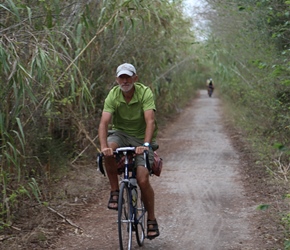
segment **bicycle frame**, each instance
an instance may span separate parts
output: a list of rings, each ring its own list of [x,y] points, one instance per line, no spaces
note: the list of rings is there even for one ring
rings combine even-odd
[[[133,175],[129,176],[129,167],[128,152],[135,152],[135,147],[120,147],[122,148],[117,148],[115,152],[118,154],[118,153],[122,152],[125,157],[123,179],[121,176],[120,186],[122,182],[123,183],[128,186],[129,191],[130,207],[130,211],[132,211],[132,215],[128,218],[131,218],[129,222],[132,223],[136,226],[145,214],[146,210],[145,209],[139,217],[139,218],[136,217],[137,211],[136,212],[137,207],[133,205],[132,196],[132,190],[134,187],[131,183],[129,178],[136,178],[136,170],[134,169],[132,170],[132,174]],[[144,151],[145,165],[145,167],[150,166],[149,162],[148,151]]]
[[[132,192],[133,188],[139,189],[134,186],[130,183],[130,178],[136,178],[136,171],[134,167],[131,172],[129,169],[129,165],[128,154],[135,153],[135,147],[121,147],[114,150],[114,155],[120,154],[125,156],[123,178],[121,175],[121,179],[119,183],[120,189],[119,199],[118,204],[118,224],[119,238],[120,248],[124,249],[123,237],[122,233],[127,232],[128,234],[128,238],[127,249],[131,249],[132,239],[132,231],[136,231],[136,237],[138,245],[142,247],[145,237],[145,230],[144,228],[146,211],[142,202],[141,197],[137,199],[136,206],[133,205]],[[98,162],[99,170],[106,176],[103,166],[102,158],[103,154],[99,154],[97,162]],[[144,152],[145,166],[150,171],[149,157],[149,153],[146,149]],[[129,208],[125,211],[127,209],[122,206],[125,205],[123,194],[128,192]],[[122,225],[127,225],[127,230],[122,230]],[[127,212],[129,213],[124,216],[123,214]],[[142,214],[138,214],[139,211]],[[130,172],[132,173],[130,177]],[[138,200],[140,203],[139,205]]]

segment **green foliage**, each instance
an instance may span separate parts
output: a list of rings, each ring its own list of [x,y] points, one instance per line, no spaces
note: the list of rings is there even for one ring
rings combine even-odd
[[[283,224],[284,224],[287,231],[288,233],[290,230],[290,213],[286,214],[282,219]],[[285,248],[286,249],[290,249],[290,240],[285,240],[284,244]]]
[[[272,146],[275,148],[279,150],[280,151],[285,152],[289,154],[290,153],[290,149],[284,145],[280,143],[276,143]]]
[[[284,244],[285,248],[285,250],[286,250],[290,249],[290,240],[286,240]]]
[[[290,229],[290,213],[285,214],[282,218],[282,223],[283,223],[285,228],[287,232],[287,235],[289,235]],[[284,243],[285,249],[290,249],[290,241],[288,236],[287,236],[285,241]],[[290,195],[290,194],[285,194],[284,197],[284,199],[289,201]]]
[[[1,172],[0,177],[1,183],[1,187],[3,187],[1,194],[0,192],[0,197],[2,201],[0,204],[0,230],[5,229],[3,228],[8,227],[12,224],[13,218],[13,211],[16,210],[19,205],[19,204],[24,197],[30,196],[28,191],[24,186],[20,185],[13,189],[10,188],[10,176],[6,173],[2,171]]]
[[[269,205],[267,204],[262,204],[258,206],[257,209],[258,210],[262,210],[263,211],[268,209],[269,207]]]
[[[39,188],[38,184],[34,178],[32,178],[30,183],[27,184],[31,187],[30,188],[32,193],[38,202],[41,203],[41,192]]]

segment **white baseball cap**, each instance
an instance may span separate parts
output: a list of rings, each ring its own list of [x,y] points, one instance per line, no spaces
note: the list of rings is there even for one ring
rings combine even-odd
[[[116,71],[116,76],[118,77],[123,74],[127,75],[132,76],[135,74],[136,74],[136,70],[134,66],[133,65],[128,63],[124,63],[124,64],[119,65]]]

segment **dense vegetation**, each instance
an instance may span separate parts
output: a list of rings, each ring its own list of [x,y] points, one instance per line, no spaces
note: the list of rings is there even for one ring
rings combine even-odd
[[[265,0],[253,1],[245,0],[221,1],[208,0],[204,17],[207,21],[207,38],[206,43],[208,54],[211,59],[213,72],[221,94],[231,107],[239,126],[244,129],[256,155],[257,163],[262,165],[277,181],[287,182],[289,178],[290,163],[289,159],[290,127],[290,29],[290,1],[282,0]],[[289,214],[282,214],[285,228],[289,230]],[[290,248],[289,241],[286,241],[286,249]],[[281,192],[281,197],[289,195]],[[286,240],[289,234],[286,233]]]
[[[35,199],[41,204],[47,204],[51,198],[49,183],[68,170],[67,165],[87,160],[92,162],[97,146],[97,127],[104,98],[115,81],[115,69],[120,63],[129,62],[136,66],[140,81],[150,86],[155,93],[159,115],[168,115],[185,104],[197,88],[198,82],[205,82],[194,56],[195,37],[191,30],[192,24],[189,18],[185,17],[182,12],[182,1],[153,0],[147,1],[126,0],[70,1],[50,0],[46,1],[38,0],[7,0],[0,4],[0,94],[1,98],[0,111],[0,158],[1,162],[0,179],[1,186],[0,203],[0,229],[10,226],[24,199]]]
[[[262,1],[208,1],[211,11],[206,15],[209,20],[210,34],[207,41],[208,51],[212,59],[214,72],[219,84],[222,95],[227,98],[236,111],[238,110],[239,120],[252,136],[256,138],[261,155],[268,157],[267,161],[274,160],[276,149],[282,149],[278,154],[284,153],[280,161],[289,166],[290,115],[290,81],[289,77],[290,73],[290,36],[289,29],[290,1],[278,1],[264,0]]]
[[[215,66],[215,70],[222,94],[227,97],[236,108],[240,109],[241,120],[250,125],[252,132],[262,138],[266,146],[279,143],[280,147],[289,145],[290,131],[290,118],[289,114],[290,94],[290,81],[289,77],[290,71],[289,65],[290,41],[289,25],[290,5],[290,1],[278,1],[265,0],[261,1],[212,1],[208,1],[212,9],[211,14],[207,17],[212,21],[209,23],[211,33],[208,42],[208,47]]]

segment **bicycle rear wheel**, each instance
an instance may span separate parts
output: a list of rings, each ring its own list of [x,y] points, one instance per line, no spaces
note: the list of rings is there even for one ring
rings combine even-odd
[[[131,214],[132,214],[130,210],[130,197],[129,190],[128,186],[124,183],[121,183],[119,195],[118,206],[118,225],[119,241],[120,249],[122,250],[127,249],[127,250],[131,249],[132,243],[132,231]]]
[[[145,219],[146,211],[143,202],[142,202],[140,189],[138,187],[138,197],[136,209],[136,217],[135,221],[136,235],[136,239],[139,246],[141,246],[144,244],[145,234],[144,227],[145,229]]]
[[[213,92],[213,89],[209,89],[208,92],[209,97],[211,97]]]

